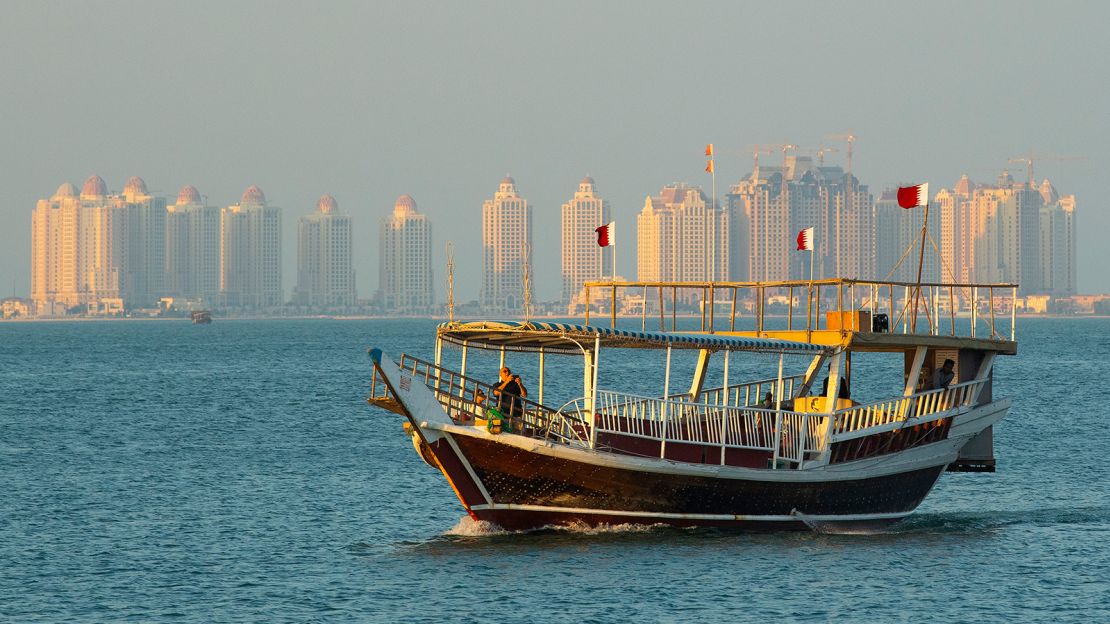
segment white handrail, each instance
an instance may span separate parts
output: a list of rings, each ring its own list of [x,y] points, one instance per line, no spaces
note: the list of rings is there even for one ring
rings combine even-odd
[[[765,387],[770,387],[777,382],[777,378],[772,378],[708,389],[702,391],[697,402],[730,405],[736,407],[750,406],[758,404],[761,400]],[[804,378],[803,374],[782,377],[785,387],[784,395],[792,396],[797,385]],[[678,393],[666,397],[672,399],[689,399],[689,393]]]
[[[928,420],[930,416],[937,416],[953,409],[969,405],[975,396],[976,389],[983,384],[986,380],[971,380],[940,389],[928,390],[905,397],[842,409],[835,412],[834,435],[842,439],[848,434],[901,422],[911,419]]]
[[[829,417],[825,414],[815,414],[746,407],[736,407],[676,400],[669,400],[599,390],[595,394],[597,409],[594,420],[596,431],[670,442],[710,445],[723,449],[733,448],[773,452],[778,445],[780,458],[800,462],[804,452],[819,452],[824,443],[820,422]],[[776,426],[777,413],[783,414],[781,424]],[[782,431],[782,436],[776,436],[775,431]]]
[[[952,410],[969,405],[983,380],[972,380],[941,389],[930,390],[903,397],[845,408],[832,413],[834,427],[827,427],[829,414],[725,405],[676,399],[669,400],[596,389],[594,396],[596,412],[592,421],[597,432],[661,441],[661,457],[666,455],[664,443],[687,443],[719,447],[723,464],[726,449],[745,449],[767,451],[800,466],[808,453],[818,454],[826,450],[831,442],[857,438],[903,427],[910,420],[921,423],[946,417]]]

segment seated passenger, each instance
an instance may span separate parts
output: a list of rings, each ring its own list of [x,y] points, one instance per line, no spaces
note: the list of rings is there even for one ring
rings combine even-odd
[[[932,389],[947,389],[954,379],[955,375],[953,368],[955,363],[952,359],[945,359],[943,366],[935,371],[932,377]]]
[[[764,409],[775,409],[772,392],[768,391],[765,395],[762,401],[758,406],[759,408]]]

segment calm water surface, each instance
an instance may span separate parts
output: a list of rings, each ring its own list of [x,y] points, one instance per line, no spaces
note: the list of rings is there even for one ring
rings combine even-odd
[[[1037,319],[1019,323],[1020,356],[1000,361],[995,393],[1016,399],[1010,415],[995,431],[999,473],[946,475],[915,515],[888,532],[874,535],[750,534],[661,528],[504,534],[470,523],[444,479],[415,456],[396,416],[368,408],[369,346],[431,358],[434,322],[426,321],[223,321],[201,327],[182,322],[132,322],[0,324],[0,620],[13,622],[216,621],[550,622],[691,621],[1110,622],[1110,438],[1110,321]],[[603,354],[612,373],[651,387],[638,372],[644,362]],[[547,390],[558,400],[582,377],[576,361],[550,365],[571,381]],[[481,369],[496,372],[496,358],[470,364]]]

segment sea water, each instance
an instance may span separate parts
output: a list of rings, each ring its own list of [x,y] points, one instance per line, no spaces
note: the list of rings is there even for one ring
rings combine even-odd
[[[886,532],[865,535],[765,534],[658,527],[561,528],[521,534],[470,521],[442,476],[417,458],[397,416],[369,407],[370,347],[432,359],[434,322],[417,320],[219,320],[205,327],[178,321],[0,323],[0,620],[8,622],[343,622],[718,622],[745,621],[806,622],[1021,622],[1110,621],[1110,319],[1019,319],[1019,355],[998,360],[994,394],[1013,398],[1013,409],[995,430],[996,474],[946,474],[914,515]],[[645,392],[659,392],[659,353],[606,351],[602,368]],[[559,403],[581,385],[580,361],[548,359],[547,403]],[[535,397],[535,361],[509,355]],[[497,355],[470,362],[474,376],[496,378]],[[755,362],[773,372],[776,359]]]

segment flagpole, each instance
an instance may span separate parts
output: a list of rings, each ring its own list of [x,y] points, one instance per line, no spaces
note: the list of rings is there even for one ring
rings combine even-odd
[[[710,227],[710,221],[716,205],[716,193],[714,155],[713,143],[706,145],[705,155],[707,159],[706,172],[711,173],[711,188],[712,196],[705,210],[703,226],[703,235],[706,239],[702,242],[708,250],[708,256],[706,260],[706,272],[704,277],[708,281],[715,281],[715,265],[716,251],[715,228]]]
[[[707,228],[711,232],[712,239],[710,242],[710,248],[711,252],[710,261],[713,264],[709,267],[708,276],[710,281],[717,279],[715,271],[717,262],[716,253],[717,231],[714,222],[712,227]],[[716,206],[716,196],[715,165],[711,170],[712,190],[712,205],[710,210],[707,214],[707,226],[710,218],[716,218],[715,210]]]
[[[812,305],[812,301],[814,294],[813,287],[814,260],[816,244],[815,239],[810,246],[810,252],[809,281],[809,298],[810,303],[807,304],[807,343],[811,338],[811,329]],[[813,319],[813,326],[819,326],[817,319]]]
[[[911,319],[911,332],[915,334],[918,309],[918,303],[921,293],[921,286],[923,262],[925,243],[929,213],[929,200],[926,198],[925,212],[923,222],[921,241],[921,246],[919,256],[919,264],[916,282],[916,288],[914,296],[913,313]]]

